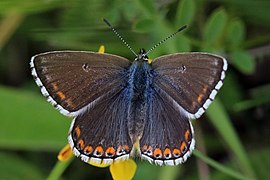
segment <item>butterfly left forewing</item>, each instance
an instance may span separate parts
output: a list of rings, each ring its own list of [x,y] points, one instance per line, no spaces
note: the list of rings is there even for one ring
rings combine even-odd
[[[124,87],[128,80],[127,70],[131,63],[126,59],[115,55],[93,52],[71,51],[56,51],[54,52],[43,53],[35,56],[31,59],[30,65],[32,70],[32,74],[34,77],[37,84],[41,89],[42,94],[62,113],[66,115],[76,116],[81,111],[85,109],[90,105],[103,98],[106,93],[114,89],[120,89]]]
[[[154,73],[154,84],[160,88],[170,96],[179,106],[183,110],[189,115],[189,118],[199,118],[204,112],[208,107],[215,97],[215,96],[222,85],[225,77],[225,72],[227,69],[227,61],[223,58],[219,56],[206,53],[177,53],[175,54],[167,55],[159,57],[153,60],[152,65]]]

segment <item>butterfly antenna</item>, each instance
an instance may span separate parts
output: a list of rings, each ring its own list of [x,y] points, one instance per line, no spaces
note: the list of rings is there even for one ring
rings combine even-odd
[[[137,55],[135,52],[130,46],[122,37],[114,28],[106,19],[103,19],[103,20],[109,27],[117,36],[130,50],[136,57]]]
[[[187,29],[187,25],[183,25],[185,26],[180,27],[178,30],[171,34],[161,41],[155,45],[144,54],[146,55],[148,54],[157,47],[162,44],[166,41],[171,38],[179,32],[185,29],[186,27]]]

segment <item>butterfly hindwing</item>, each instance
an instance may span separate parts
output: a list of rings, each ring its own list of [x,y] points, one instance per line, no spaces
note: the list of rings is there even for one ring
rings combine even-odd
[[[178,104],[189,114],[189,118],[199,118],[204,112],[208,107],[213,100],[218,91],[222,85],[225,77],[225,72],[227,68],[227,63],[225,59],[219,56],[214,55],[206,53],[175,53],[177,54],[165,55],[157,58],[153,60],[152,65],[155,74],[154,83],[165,92]]]
[[[101,98],[105,94],[113,89],[123,86],[128,81],[127,70],[131,63],[127,59],[117,56],[103,53],[74,51],[60,51],[58,52],[50,52],[37,55],[32,58],[30,63],[33,75],[44,96],[46,96],[51,103],[65,115],[69,115],[76,116],[80,110],[86,107],[91,103],[95,102]]]
[[[152,163],[159,165],[175,165],[183,163],[191,153],[195,145],[195,141],[193,135],[193,130],[192,125],[188,118],[166,93],[158,87],[154,87],[149,93],[147,103],[148,101],[148,117],[147,117],[143,135],[140,142],[140,147],[142,158],[147,160]]]
[[[132,146],[128,133],[127,122],[128,101],[126,88],[121,90],[117,90],[117,92],[110,93],[102,100],[97,102],[94,106],[90,107],[83,113],[79,115],[75,118],[70,130],[69,138],[69,142],[76,156],[80,156],[83,161],[90,163],[101,164],[110,164],[120,159],[128,159]]]

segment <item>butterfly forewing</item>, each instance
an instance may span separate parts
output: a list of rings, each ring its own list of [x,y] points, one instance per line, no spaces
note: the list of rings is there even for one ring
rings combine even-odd
[[[106,93],[118,88],[125,86],[128,80],[127,70],[131,63],[126,59],[115,55],[105,54],[103,53],[87,52],[61,51],[59,52],[52,52],[40,54],[33,57],[31,63],[32,73],[35,78],[36,82],[41,88],[43,95],[47,97],[49,101],[65,115],[77,115],[72,112],[77,112],[90,104],[95,102],[104,96]]]
[[[176,53],[178,54],[167,55],[159,57],[153,60],[152,65],[154,72],[155,76],[154,81],[154,86],[158,87],[168,94],[171,98],[184,109],[190,118],[196,118],[200,117],[205,110],[213,100],[217,92],[222,85],[225,76],[225,72],[227,68],[227,63],[225,59],[219,56],[214,55],[205,53]]]

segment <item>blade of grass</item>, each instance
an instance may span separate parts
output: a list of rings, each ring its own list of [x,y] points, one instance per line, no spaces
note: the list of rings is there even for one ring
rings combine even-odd
[[[203,161],[207,163],[207,164],[220,171],[231,176],[232,177],[237,179],[241,179],[246,180],[244,179],[249,179],[249,178],[240,173],[225,166],[210,158],[203,154],[199,151],[195,149],[193,152],[193,154],[199,158]]]
[[[241,169],[244,174],[250,178],[255,179],[255,173],[254,173],[249,161],[247,154],[245,151],[243,146],[236,132],[231,123],[227,113],[226,112],[221,102],[217,99],[216,99],[213,105],[209,108],[207,112],[207,116],[221,136],[227,144],[234,154],[236,159],[237,159]]]
[[[71,156],[73,157],[66,161],[57,161],[57,163],[55,165],[47,178],[47,180],[57,180],[62,178],[60,178],[61,176],[69,165],[74,158],[74,156]]]
[[[25,15],[12,11],[10,13],[5,16],[2,20],[0,24],[0,51],[6,43],[19,26],[23,20]]]

